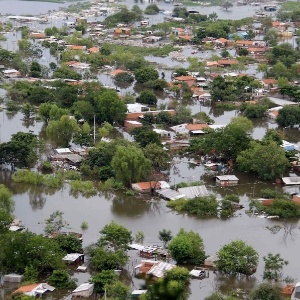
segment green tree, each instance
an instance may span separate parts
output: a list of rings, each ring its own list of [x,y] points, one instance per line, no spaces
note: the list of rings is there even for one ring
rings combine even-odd
[[[36,78],[40,78],[41,76],[41,70],[42,72],[41,65],[37,62],[33,61],[31,64],[29,71],[29,76]]]
[[[121,83],[132,83],[134,80],[134,78],[130,73],[126,72],[121,72],[114,76],[114,81]]]
[[[171,256],[175,259],[178,264],[200,264],[204,262],[205,256],[204,246],[203,241],[199,234],[192,231],[187,232],[182,227],[178,234],[169,242],[168,249],[170,250]]]
[[[102,293],[105,291],[105,287],[106,285],[110,285],[117,280],[117,275],[114,270],[104,270],[99,273],[95,275],[91,278],[90,282],[94,283],[94,292],[97,293]]]
[[[231,2],[227,1],[226,1],[222,3],[222,6],[226,11],[230,8],[234,6],[233,5]]]
[[[169,241],[171,241],[173,237],[172,234],[171,230],[164,229],[160,231],[159,232],[159,240],[163,242],[164,243],[164,247],[166,247],[166,245],[167,245]]]
[[[264,41],[266,41],[268,45],[272,47],[277,46],[278,42],[277,43],[278,37],[278,32],[274,29],[269,29],[266,33],[264,37]]]
[[[243,151],[238,154],[237,159],[238,168],[243,171],[248,171],[257,173],[259,177],[264,180],[272,180],[281,177],[284,171],[289,167],[289,163],[287,158],[286,158],[284,150],[274,142],[272,141],[263,144],[257,141],[251,141],[249,148]]]
[[[53,272],[48,279],[48,283],[58,289],[65,289],[69,288],[72,289],[76,288],[76,284],[74,279],[71,279],[70,275],[64,270],[54,270]]]
[[[236,240],[232,242],[223,246],[218,252],[218,257],[217,266],[220,271],[226,274],[237,274],[252,275],[256,270],[258,263],[258,253],[251,246],[247,245],[244,241],[240,240]]]
[[[113,270],[121,268],[127,263],[128,259],[128,258],[126,254],[123,250],[113,251],[108,250],[103,248],[104,247],[95,247],[89,251],[90,259],[90,260],[89,264],[92,269],[98,271],[109,270]]]
[[[112,222],[104,226],[104,227],[100,232],[101,236],[99,240],[99,244],[105,246],[110,246],[115,250],[113,251],[122,250],[127,250],[128,246],[132,241],[132,237],[131,232],[121,225],[118,224],[113,221]]]
[[[164,34],[165,39],[167,36],[171,31],[172,27],[170,23],[168,22],[162,22],[164,23],[159,23],[155,26]]]
[[[82,242],[75,234],[69,233],[71,234],[58,234],[58,235],[54,237],[54,239],[58,244],[61,250],[66,253],[81,253],[82,249]]]
[[[152,167],[155,171],[160,171],[168,169],[170,165],[170,156],[169,152],[158,144],[156,143],[148,143],[145,148],[143,148],[144,153],[145,157],[151,161]]]
[[[0,158],[3,163],[11,164],[14,170],[15,166],[22,168],[23,167],[31,167],[36,162],[38,158],[38,154],[41,144],[36,135],[31,133],[19,132],[12,135],[11,141],[0,144]]]
[[[293,127],[300,124],[300,114],[299,116],[300,111],[300,107],[298,106],[291,106],[285,105],[279,112],[277,117],[276,120],[277,124],[281,126],[282,127]]]
[[[23,273],[26,267],[30,266],[39,272],[39,274],[46,270],[61,269],[64,265],[62,259],[64,254],[60,249],[57,243],[53,240],[45,237],[41,235],[37,235],[27,231],[22,232],[9,232],[0,236],[1,251],[0,258],[0,267],[3,272],[10,272]],[[14,256],[10,254],[14,252]]]
[[[187,299],[188,293],[188,286],[190,278],[188,269],[181,267],[176,267],[166,272],[165,276],[155,281],[153,285],[149,289],[146,295],[146,299],[151,300],[159,299],[163,299],[182,300]]]
[[[116,281],[111,284],[107,284],[106,286],[106,290],[107,296],[111,299],[119,300],[128,299],[130,296],[130,290],[129,286],[120,281]]]
[[[251,300],[262,300],[260,299],[269,300],[283,300],[284,298],[281,293],[281,290],[279,286],[274,284],[268,283],[261,283],[252,293],[250,297]]]
[[[282,270],[284,266],[288,264],[288,261],[286,261],[282,258],[281,258],[280,254],[276,254],[268,253],[266,257],[265,255],[263,258],[265,264],[264,271],[264,279],[274,280],[277,281],[281,279],[282,275]]]
[[[111,165],[115,173],[116,179],[122,181],[126,186],[130,186],[132,183],[137,182],[143,179],[149,173],[151,166],[151,162],[147,159],[145,157],[142,150],[132,145],[126,147],[122,146],[118,146],[115,154],[112,160]]]
[[[145,7],[144,14],[149,15],[153,15],[158,14],[160,10],[156,4],[149,4],[146,8]]]
[[[99,124],[101,124],[105,122],[105,121],[111,124],[118,123],[122,123],[124,120],[126,115],[127,109],[126,104],[122,101],[119,98],[116,92],[117,91],[109,90],[105,90],[99,95],[95,101],[95,107],[96,119]]]
[[[5,210],[5,209],[0,208],[0,234],[7,233],[9,230],[10,225],[12,224],[13,220],[14,219],[12,215],[6,211]]]
[[[64,220],[63,215],[64,213],[60,211],[55,211],[44,221],[45,225],[44,232],[48,235],[55,232],[59,232],[69,224]]]
[[[56,121],[54,120],[49,122],[46,131],[47,134],[58,146],[67,147],[72,139],[75,133],[79,131],[80,129],[75,119],[70,118],[70,116],[65,115],[60,118],[61,119]]]
[[[137,102],[150,105],[156,105],[157,103],[157,98],[153,92],[149,90],[143,90],[137,98]]]
[[[93,143],[91,133],[91,129],[90,125],[86,122],[81,126],[80,131],[76,132],[73,138],[73,142],[76,144],[83,146],[91,146]]]
[[[143,244],[145,236],[143,232],[144,231],[139,231],[137,232],[136,233],[134,239],[135,242],[141,244]]]
[[[136,142],[143,148],[147,146],[149,144],[154,144],[161,145],[160,136],[159,134],[153,131],[152,127],[147,126],[143,126],[141,127],[137,127],[132,130],[132,135],[133,135]]]
[[[14,210],[14,202],[12,198],[12,193],[5,185],[1,184],[0,185],[0,211],[2,211],[8,214],[11,214]]]
[[[156,70],[152,67],[143,67],[141,68],[136,70],[134,74],[135,74],[135,78],[137,82],[143,84],[149,81],[155,80],[159,78],[159,75],[157,70]]]

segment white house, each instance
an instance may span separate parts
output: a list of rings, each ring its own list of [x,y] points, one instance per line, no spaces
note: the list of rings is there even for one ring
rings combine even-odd
[[[91,296],[93,292],[94,288],[94,284],[90,283],[84,283],[79,286],[73,291],[72,292],[72,296],[75,297],[82,297],[87,298]]]

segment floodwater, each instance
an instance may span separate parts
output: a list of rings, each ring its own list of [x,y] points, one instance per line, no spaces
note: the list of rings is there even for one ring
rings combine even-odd
[[[258,197],[261,189],[267,187],[281,191],[282,186],[261,182],[254,176],[244,173],[234,172],[240,180],[239,186],[222,188],[215,186],[213,179],[214,173],[205,169],[200,165],[195,164],[193,160],[182,157],[175,157],[170,169],[169,184],[177,184],[182,181],[187,182],[201,181],[206,184],[209,191],[223,197],[228,194],[238,194],[245,208],[236,213],[236,217],[226,220],[221,220],[216,218],[200,219],[190,216],[170,211],[166,206],[166,201],[148,195],[135,197],[125,196],[121,193],[100,193],[96,196],[85,198],[79,195],[72,195],[67,183],[61,190],[51,190],[12,182],[11,173],[7,170],[0,171],[0,182],[11,188],[14,194],[15,208],[14,215],[20,219],[25,227],[36,233],[43,233],[44,221],[52,212],[58,210],[64,212],[64,216],[69,224],[68,230],[83,232],[84,246],[94,242],[98,239],[101,228],[112,220],[125,226],[134,234],[141,229],[145,234],[145,244],[159,244],[158,232],[164,228],[172,230],[174,235],[182,228],[198,232],[203,238],[207,254],[213,255],[219,250],[221,246],[236,239],[241,239],[252,245],[260,254],[260,263],[256,274],[250,278],[223,277],[211,272],[208,279],[191,281],[191,291],[190,300],[203,299],[215,290],[227,292],[237,288],[249,290],[262,280],[263,264],[262,257],[268,253],[280,253],[282,257],[290,262],[284,270],[284,276],[290,276],[296,280],[299,278],[298,257],[298,250],[300,246],[299,233],[299,221],[287,221],[264,219],[247,215],[248,204],[251,197]],[[8,141],[13,133],[20,131],[31,132],[39,135],[43,128],[43,124],[34,120],[24,120],[21,113],[8,116],[3,110],[0,114],[0,142]],[[58,9],[66,4],[4,0],[0,2],[1,14],[39,14]],[[212,107],[208,103],[201,104],[191,101],[188,105],[194,114],[202,110],[210,115],[218,125],[227,124],[231,118],[237,115],[237,111],[226,111]],[[229,19],[237,19],[253,15],[254,8],[249,6],[234,7],[228,13],[217,7],[195,7],[194,9],[204,13],[216,12],[220,18]],[[276,128],[276,124],[271,123],[267,120],[255,120],[253,137],[260,139],[268,128]],[[169,59],[147,57],[148,60],[157,63],[164,63],[169,66],[186,66],[186,62],[179,62]],[[284,129],[285,139],[298,143],[300,135],[298,129]],[[114,85],[112,78],[105,73],[99,73],[98,78],[106,85]],[[74,273],[74,277],[78,278],[78,284],[85,282],[89,279],[89,274]],[[265,228],[280,224],[281,230],[275,235]],[[6,286],[0,289],[0,299],[4,299],[3,291],[11,292],[12,286]],[[54,293],[52,299],[68,298],[65,293]],[[134,279],[133,288],[140,288],[144,281]],[[167,10],[172,10],[173,6],[169,4],[159,3],[160,7]],[[153,23],[164,19],[162,14],[149,19]],[[88,230],[82,231],[80,226],[83,221],[88,222]],[[164,103],[170,100],[161,94],[159,102]],[[6,45],[11,51],[15,44],[7,41]],[[8,39],[16,43],[17,37],[12,35]],[[171,71],[165,71],[166,79],[170,79]],[[50,62],[50,56],[45,52],[45,61]],[[183,53],[190,52],[192,48],[185,48]],[[249,72],[255,72],[255,66],[249,68]],[[145,8],[149,3],[144,2],[140,7]],[[135,3],[131,1],[125,3],[131,6]],[[133,86],[125,90],[133,92]],[[198,54],[203,57],[211,53]],[[4,91],[0,89],[0,96],[4,95]]]

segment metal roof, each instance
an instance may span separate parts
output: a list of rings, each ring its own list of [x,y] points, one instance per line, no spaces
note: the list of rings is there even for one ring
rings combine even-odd
[[[162,190],[157,191],[158,194],[164,198],[168,199],[169,200],[176,200],[182,198],[183,198],[186,196],[174,190],[170,189],[164,189]]]
[[[184,195],[184,198],[188,199],[192,199],[198,197],[208,196],[209,194],[207,189],[205,185],[200,185],[198,186],[193,186],[181,188],[178,188],[178,191],[179,193]]]

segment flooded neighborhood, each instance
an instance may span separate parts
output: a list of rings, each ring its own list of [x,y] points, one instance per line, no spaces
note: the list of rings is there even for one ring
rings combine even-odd
[[[300,299],[300,281],[298,257],[300,246],[300,107],[300,3],[295,1],[254,1],[124,0],[62,1],[0,0],[0,234],[0,299],[18,300],[47,299],[112,299],[235,300]]]

